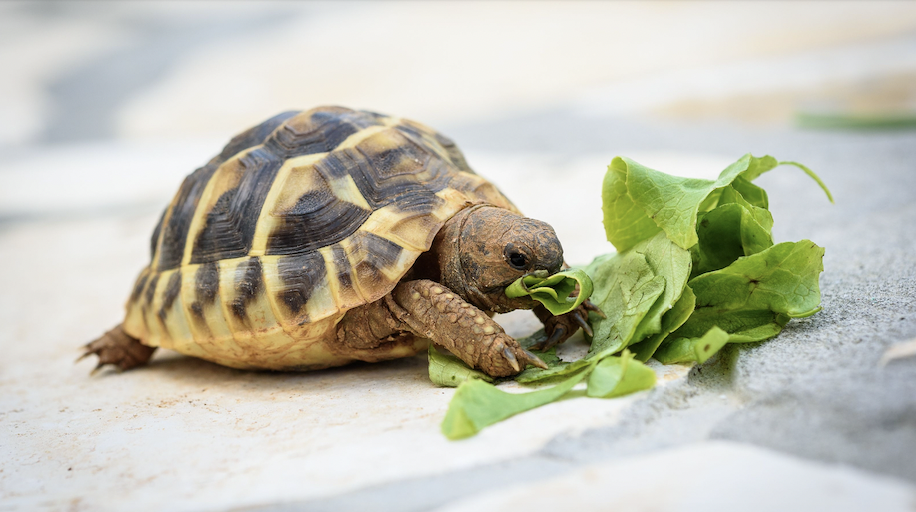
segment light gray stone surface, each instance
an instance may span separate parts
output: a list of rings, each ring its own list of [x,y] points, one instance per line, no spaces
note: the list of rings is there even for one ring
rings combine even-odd
[[[856,512],[866,510],[911,510],[914,496],[910,487],[900,482],[843,467],[819,464],[772,452],[720,441],[695,444],[639,457],[627,457],[586,466],[545,482],[517,483],[509,487],[458,500],[436,509],[445,512],[512,509],[517,503],[526,502],[525,508],[532,511],[583,510],[631,511],[660,510],[704,511],[713,510],[772,511],[799,511],[822,510]]]

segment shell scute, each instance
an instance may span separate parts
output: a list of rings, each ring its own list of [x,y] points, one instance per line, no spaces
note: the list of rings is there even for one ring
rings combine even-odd
[[[177,268],[182,262],[189,229],[202,195],[218,165],[210,164],[195,171],[185,179],[168,211],[160,237],[158,252],[157,270],[166,270]]]
[[[179,295],[181,286],[181,277],[182,273],[179,271],[174,271],[168,281],[164,293],[161,306],[158,315],[162,321],[166,321],[168,314]]]
[[[370,215],[371,211],[358,204],[341,200],[335,192],[335,187],[315,164],[292,169],[286,181],[285,185],[270,214],[273,218],[267,239],[266,254],[272,255],[277,254],[286,255],[303,254],[340,241],[354,232]]]
[[[447,186],[450,174],[449,170],[436,159],[434,154],[426,148],[417,145],[395,128],[389,128],[366,139],[351,150],[344,150],[358,165],[353,166],[353,177],[360,191],[370,205],[377,209],[404,200],[408,201],[432,196],[439,190]]]
[[[342,245],[339,243],[319,250],[324,259],[328,277],[328,283],[336,300],[336,310],[345,311],[364,304],[365,300],[357,290],[352,273],[352,266]]]
[[[305,306],[320,287],[326,284],[326,271],[324,260],[316,250],[307,253],[280,257],[275,260],[277,280],[273,291],[279,302],[285,309],[286,317],[294,317],[297,319],[290,323],[299,323],[310,320],[308,315],[303,316]]]
[[[329,152],[335,149],[349,137],[367,127],[378,124],[376,119],[361,113],[339,107],[324,107],[301,113],[290,119],[264,142],[265,147],[274,149],[278,155],[285,157]]]
[[[239,134],[231,139],[218,156],[209,163],[219,165],[246,149],[262,144],[276,129],[295,116],[299,115],[301,111],[288,111],[277,115]]]
[[[421,141],[424,146],[430,148],[442,159],[449,162],[462,172],[475,174],[466,161],[463,155],[453,140],[447,137],[427,126],[417,122],[409,120],[403,120],[397,128],[417,141]]]
[[[233,286],[235,294],[229,304],[231,312],[236,318],[244,323],[249,321],[249,315],[248,307],[255,301],[264,289],[263,270],[259,257],[253,257],[248,259],[241,261],[231,274],[234,278]]]
[[[361,230],[348,239],[347,251],[349,260],[353,267],[353,275],[364,298],[368,302],[376,300],[392,289],[400,277],[400,266],[402,259],[403,247],[370,231]]]
[[[247,151],[222,165],[211,179],[202,207],[196,212],[191,231],[195,236],[189,259],[189,263],[203,263],[245,256],[250,252],[259,214],[275,177],[282,164],[282,159],[263,148],[254,148]]]

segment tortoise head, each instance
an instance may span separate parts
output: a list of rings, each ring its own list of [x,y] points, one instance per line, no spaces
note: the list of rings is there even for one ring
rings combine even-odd
[[[488,205],[479,205],[463,209],[445,225],[437,237],[436,250],[440,266],[442,284],[482,310],[501,313],[517,309],[530,309],[538,304],[533,299],[526,297],[511,299],[505,295],[505,288],[527,273],[545,269],[550,275],[560,270],[563,264],[563,249],[553,229],[548,223],[522,216],[505,209]]]

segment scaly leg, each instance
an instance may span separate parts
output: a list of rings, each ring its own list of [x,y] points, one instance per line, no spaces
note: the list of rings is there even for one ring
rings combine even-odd
[[[84,346],[85,351],[77,361],[94,354],[99,355],[99,361],[92,373],[96,372],[107,364],[115,365],[121,370],[127,370],[147,363],[156,348],[144,345],[137,339],[130,336],[123,329],[121,324],[94,341]]]
[[[444,347],[471,366],[480,369],[492,376],[499,377],[517,374],[529,364],[543,368],[547,365],[535,355],[522,348],[515,339],[507,335],[501,327],[481,310],[468,303],[444,286],[429,280],[417,280],[400,283],[392,293],[393,303],[388,305],[398,319],[405,323],[415,334],[427,338]]]

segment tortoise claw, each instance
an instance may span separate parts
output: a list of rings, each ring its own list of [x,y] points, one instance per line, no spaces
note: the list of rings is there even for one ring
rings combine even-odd
[[[509,347],[504,347],[502,351],[503,355],[510,365],[516,372],[520,372],[520,368],[518,360],[514,354]]]
[[[558,344],[562,340],[563,340],[567,331],[566,327],[562,325],[556,325],[554,330],[546,340],[531,347],[540,350],[546,350]]]
[[[607,317],[589,298],[582,303],[582,305],[586,310],[588,312],[593,312],[605,320]]]
[[[100,362],[92,369],[89,376],[93,376],[100,372],[103,367],[104,367],[106,363]]]
[[[594,335],[593,331],[587,320],[586,321],[578,311],[572,317],[574,320],[583,330],[589,337],[593,337]]]
[[[87,344],[82,347],[82,349],[83,347],[86,351],[75,360],[74,363],[77,363],[90,356],[94,354],[94,352],[90,350],[90,344]]]
[[[548,369],[548,365],[541,359],[536,355],[526,349],[522,349],[527,359],[526,363],[543,369]]]

